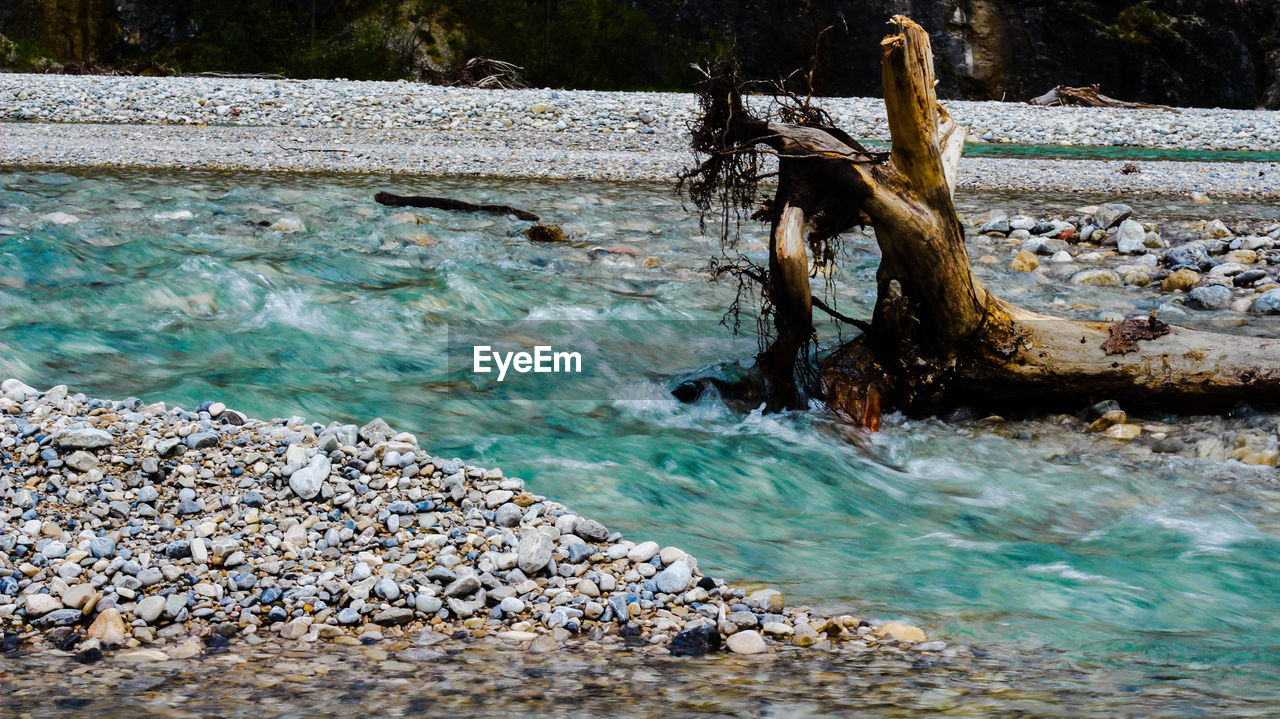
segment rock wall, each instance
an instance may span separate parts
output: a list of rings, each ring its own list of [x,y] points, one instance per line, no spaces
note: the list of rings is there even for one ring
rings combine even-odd
[[[12,36],[53,57],[72,59],[90,59],[100,57],[113,46],[119,33],[113,0],[0,0],[0,34]]]
[[[686,64],[734,46],[748,74],[772,78],[808,65],[818,31],[835,26],[823,39],[815,79],[818,93],[840,95],[879,94],[878,42],[892,14],[909,14],[933,34],[941,96],[951,98],[1024,100],[1057,85],[1100,84],[1105,93],[1119,98],[1177,105],[1280,108],[1280,0],[701,0],[336,0],[226,0],[217,4],[188,0],[0,0],[0,33],[62,60],[122,60],[159,55],[188,71],[218,69],[336,73],[353,78],[411,74],[414,63],[446,61],[482,51],[530,68],[532,83],[552,86],[683,89],[693,80]],[[233,25],[240,36],[261,26],[268,37],[246,43],[250,49],[271,48],[273,53],[246,52],[226,45]],[[245,22],[246,8],[278,7],[270,22]],[[310,34],[309,55],[288,39]],[[322,60],[347,53],[353,62]],[[380,41],[387,53],[369,49]],[[317,26],[324,44],[316,46]]]
[[[946,98],[1025,100],[1058,85],[1101,84],[1105,93],[1119,98],[1178,105],[1280,108],[1280,0],[1152,0],[1126,3],[1103,0],[749,0],[742,2],[681,0],[633,0],[657,19],[663,29],[677,35],[681,27],[730,27],[749,73],[770,77],[807,64],[816,32],[831,24],[838,28],[827,35],[820,53],[820,90],[837,95],[879,94],[878,39],[885,31],[884,21],[896,12],[909,15],[931,32],[938,64],[939,92]]]

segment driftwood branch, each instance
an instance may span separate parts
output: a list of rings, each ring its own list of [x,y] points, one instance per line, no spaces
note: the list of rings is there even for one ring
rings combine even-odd
[[[478,212],[502,215],[511,215],[520,220],[538,222],[540,217],[532,212],[508,206],[492,204],[474,204],[450,198],[418,196],[401,196],[386,192],[378,192],[374,198],[376,202],[387,206],[428,208],[464,212]]]
[[[1043,95],[1031,99],[1027,102],[1034,105],[1052,106],[1106,107],[1132,109],[1153,109],[1179,113],[1177,109],[1168,106],[1118,100],[1102,94],[1098,84],[1086,87],[1070,87],[1059,85]]]

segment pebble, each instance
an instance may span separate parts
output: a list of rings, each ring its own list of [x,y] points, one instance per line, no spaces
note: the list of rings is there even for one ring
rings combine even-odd
[[[297,496],[304,500],[310,500],[316,497],[321,491],[323,484],[331,472],[331,464],[327,457],[319,454],[312,458],[307,467],[295,471],[289,478],[289,487]]]
[[[1188,292],[1187,306],[1199,310],[1218,310],[1230,307],[1233,296],[1231,290],[1226,286],[1214,284],[1197,286]]]
[[[112,437],[107,431],[86,427],[68,427],[55,433],[53,437],[53,443],[64,449],[81,450],[92,450],[107,447],[112,444]]]
[[[685,561],[677,561],[658,574],[655,578],[655,584],[660,591],[669,594],[676,594],[684,592],[688,588],[692,578],[691,569]]]
[[[921,642],[926,642],[926,636],[920,628],[910,625],[903,624],[896,622],[889,622],[884,624],[875,630],[877,635],[889,637],[898,641]]]
[[[165,608],[166,601],[165,597],[158,595],[150,595],[138,602],[134,611],[134,615],[148,624],[152,624],[158,619]]]
[[[518,546],[518,567],[525,574],[531,576],[536,574],[548,565],[552,559],[553,542],[547,535],[541,532],[534,532],[522,539]]]
[[[727,637],[725,642],[730,651],[737,654],[751,655],[767,652],[767,646],[763,637],[755,630],[738,631]]]
[[[96,491],[37,494],[13,484],[11,467],[0,473],[0,485],[20,508],[0,516],[0,570],[17,570],[0,577],[0,620],[6,632],[39,632],[87,622],[92,649],[109,652],[122,645],[162,642],[166,659],[193,658],[205,654],[194,634],[254,643],[272,638],[310,643],[351,639],[381,625],[385,632],[427,631],[454,638],[509,632],[528,634],[529,651],[554,651],[573,640],[622,647],[621,637],[639,636],[645,650],[686,652],[685,643],[708,632],[719,638],[718,619],[745,600],[756,623],[726,624],[725,634],[739,634],[764,624],[799,647],[809,640],[805,630],[781,630],[817,620],[812,610],[783,611],[780,593],[746,592],[698,573],[696,560],[677,547],[621,540],[602,524],[526,490],[520,479],[430,456],[417,448],[417,439],[376,420],[359,429],[342,425],[322,430],[300,418],[221,425],[216,442],[200,440],[195,412],[64,396],[55,403],[34,392],[14,414],[0,414],[0,436],[64,433],[70,443],[105,435],[112,444],[91,455],[99,464],[83,479],[61,468],[58,483],[94,481]],[[19,475],[27,466],[51,477],[49,446],[32,445],[11,454]],[[172,450],[156,440],[167,435],[187,448],[180,465],[160,454]],[[317,449],[322,437],[343,436],[328,456]],[[30,394],[18,382],[3,384],[11,394]],[[122,425],[117,419],[124,410],[138,415]],[[412,477],[399,471],[404,465],[421,468]],[[14,562],[18,546],[26,560]]]
[[[1251,309],[1252,312],[1258,314],[1280,314],[1280,289],[1272,289],[1261,294],[1254,302]]]
[[[690,93],[590,92],[539,89],[499,91],[403,83],[179,77],[173,78],[6,74],[0,75],[0,119],[23,121],[8,124],[0,160],[9,164],[104,164],[236,169],[395,170],[447,174],[477,173],[509,176],[669,180],[688,164],[688,126],[698,102]],[[945,102],[946,107],[974,141],[1044,145],[1060,144],[1280,152],[1280,123],[1274,112],[1183,108],[1174,124],[1161,113],[1107,108],[1046,108],[1006,102]],[[1122,176],[1116,162],[984,159],[961,162],[961,187],[1013,186],[1098,191],[1144,187],[1163,193],[1226,194],[1248,192],[1280,194],[1280,183],[1263,163],[1137,163],[1143,171]],[[824,98],[820,102],[839,126],[868,140],[888,140],[889,132],[883,101],[877,98]],[[276,221],[280,230],[295,229],[290,222]],[[762,96],[750,100],[764,106],[771,102]],[[342,153],[306,150],[344,149]]]
[[[27,596],[25,604],[25,609],[28,616],[33,617],[37,617],[63,608],[63,604],[56,598],[48,594],[32,594]]]

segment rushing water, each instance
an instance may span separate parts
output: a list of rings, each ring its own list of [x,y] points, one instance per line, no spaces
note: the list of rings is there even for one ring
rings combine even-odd
[[[710,401],[681,406],[667,394],[681,372],[750,355],[755,342],[711,330],[675,354],[682,327],[707,327],[733,299],[733,286],[708,282],[704,269],[716,246],[668,187],[609,184],[210,174],[72,173],[34,170],[0,174],[0,373],[40,386],[63,383],[97,397],[137,396],[187,406],[215,398],[251,414],[362,422],[377,416],[417,433],[435,453],[500,467],[615,529],[683,546],[712,574],[780,586],[791,601],[921,624],[932,637],[983,646],[1037,663],[1036,690],[1135,714],[1189,713],[1213,700],[1218,716],[1280,697],[1280,502],[1275,471],[1210,460],[1168,459],[1061,428],[1051,418],[1010,423],[894,419],[874,438],[859,437],[815,414],[740,415]],[[473,319],[595,321],[615,391],[556,401],[500,400],[461,381],[444,359],[449,327]],[[568,245],[535,245],[507,218],[419,210],[425,225],[391,224],[397,211],[371,203],[379,188],[533,208],[577,237]],[[1155,294],[1129,289],[1084,292],[984,269],[996,290],[1034,308],[1097,317],[1151,307]],[[841,277],[841,310],[866,317],[877,255],[869,238],[854,235]],[[1274,205],[1199,206],[1161,198],[1129,198],[1143,218],[1175,219],[1280,217]],[[1055,214],[1103,198],[970,195],[960,198],[962,212],[1001,206]],[[1220,420],[1154,417],[1173,434],[1222,425]],[[261,226],[286,217],[301,219],[307,231],[285,234]],[[745,226],[744,249],[760,258],[762,232]],[[62,226],[39,218],[56,211],[82,219]],[[1280,333],[1280,325],[1255,323],[1251,331]],[[1248,420],[1274,427],[1275,416]]]

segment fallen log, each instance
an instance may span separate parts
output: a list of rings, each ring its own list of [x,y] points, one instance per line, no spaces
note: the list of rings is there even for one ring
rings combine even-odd
[[[474,204],[450,198],[418,196],[401,196],[386,192],[378,192],[374,197],[375,201],[386,206],[428,208],[464,212],[479,212],[493,214],[513,216],[520,220],[536,222],[540,220],[539,216],[531,212],[509,206],[492,204]]]
[[[1216,334],[1141,319],[1145,330],[1128,322],[1115,333],[1111,323],[1075,321],[1038,314],[1009,304],[989,292],[972,272],[952,196],[965,133],[937,102],[930,39],[923,29],[904,16],[894,17],[896,32],[882,41],[882,82],[893,148],[887,159],[867,152],[839,131],[753,116],[743,104],[740,93],[709,76],[701,126],[694,131],[695,149],[708,157],[688,173],[696,203],[722,218],[722,239],[730,234],[731,205],[756,198],[743,189],[758,178],[747,152],[779,156],[777,188],[765,211],[772,221],[768,270],[740,275],[759,280],[766,316],[772,316],[772,340],[756,361],[769,410],[803,407],[814,397],[851,422],[875,430],[882,410],[924,413],[955,405],[1077,408],[1098,399],[1115,399],[1128,406],[1156,406],[1178,411],[1221,410],[1240,402],[1280,404],[1280,339]],[[814,269],[806,250],[823,249],[823,241],[869,220],[882,255],[877,275],[877,299],[869,329],[819,360],[810,360],[814,336],[810,279]]]
[[[1106,107],[1132,109],[1155,109],[1178,113],[1177,109],[1168,106],[1118,100],[1102,94],[1098,84],[1085,87],[1070,87],[1058,85],[1043,95],[1030,99],[1027,103],[1035,105],[1050,106]]]

